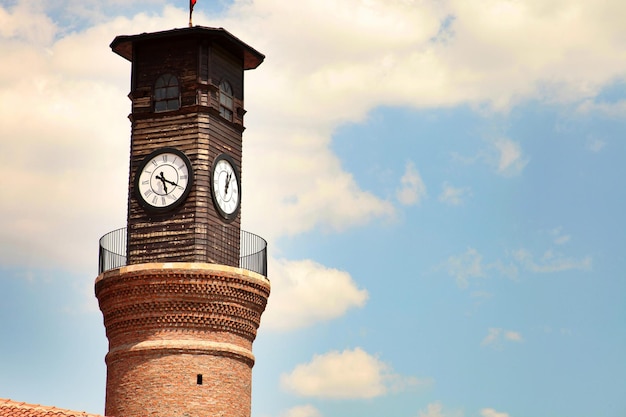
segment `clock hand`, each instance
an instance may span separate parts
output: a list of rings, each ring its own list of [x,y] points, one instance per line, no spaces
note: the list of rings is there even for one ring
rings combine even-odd
[[[162,181],[164,191],[167,195],[168,190],[167,192],[166,180],[168,182],[170,182],[165,179],[163,172],[160,172],[160,177],[158,174],[156,178],[160,180]]]
[[[230,173],[228,174],[227,174],[225,186],[225,190],[224,194],[227,195],[229,186],[231,179],[232,174]]]
[[[177,186],[178,184],[172,181],[166,180],[168,179],[163,178],[164,181],[174,186]]]

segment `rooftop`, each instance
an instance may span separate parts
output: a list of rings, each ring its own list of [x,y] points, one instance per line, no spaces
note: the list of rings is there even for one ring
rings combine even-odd
[[[0,416],[3,417],[103,417],[99,415],[87,413],[83,411],[76,411],[47,406],[14,401],[9,399],[0,399]]]
[[[175,29],[150,33],[144,33],[136,35],[125,35],[117,36],[113,41],[110,46],[114,52],[132,62],[133,60],[133,45],[139,42],[151,42],[182,37],[198,37],[220,41],[220,43],[234,54],[242,57],[244,70],[253,69],[259,66],[263,61],[265,56],[233,35],[229,32],[222,28],[213,28],[201,26],[194,26],[187,28]]]

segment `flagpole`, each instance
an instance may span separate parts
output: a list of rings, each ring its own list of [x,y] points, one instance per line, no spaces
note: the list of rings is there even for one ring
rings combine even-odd
[[[196,2],[196,0],[189,0],[189,27],[191,27],[193,26],[192,21],[192,15],[194,6]]]

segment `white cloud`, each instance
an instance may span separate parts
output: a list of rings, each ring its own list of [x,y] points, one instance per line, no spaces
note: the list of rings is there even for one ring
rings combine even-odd
[[[469,248],[466,252],[457,256],[450,256],[444,265],[450,275],[456,279],[457,285],[461,288],[467,288],[469,284],[469,280],[473,278],[478,278],[485,277],[485,272],[482,263],[482,256],[475,248]]]
[[[444,413],[442,403],[432,403],[427,405],[427,409],[419,412],[419,417],[461,417],[465,414],[460,410],[454,411],[448,411]],[[485,408],[480,411],[481,417],[509,417],[509,414],[505,413],[501,413],[491,408]]]
[[[340,116],[350,119],[361,118],[374,103],[389,103],[421,107],[488,102],[490,107],[504,109],[521,100],[531,98],[553,101],[586,99],[599,91],[602,85],[623,75],[626,55],[619,40],[622,29],[621,22],[614,17],[625,14],[624,5],[618,0],[599,4],[591,0],[573,3],[561,0],[547,4],[539,0],[519,3],[492,0],[479,3],[456,0],[443,3],[433,0],[416,3],[402,0],[378,1],[347,0],[343,2],[304,0],[288,6],[277,0],[258,0],[253,2],[238,1],[232,11],[232,19],[224,23],[226,27],[234,27],[243,37],[252,39],[265,32],[259,48],[274,58],[273,77],[284,80],[298,77],[292,96],[307,97],[306,103],[301,103],[297,112],[305,118],[332,120]],[[599,62],[591,67],[588,62]],[[343,105],[351,100],[352,106]]]
[[[481,410],[481,416],[484,417],[510,417],[508,413],[498,412],[495,410],[491,408],[485,408]]]
[[[328,148],[329,138],[321,134],[296,127],[287,129],[267,126],[257,128],[250,122],[244,138],[243,185],[244,189],[242,215],[245,227],[259,232],[271,240],[281,236],[297,234],[315,229],[338,231],[362,225],[378,217],[390,218],[394,217],[394,209],[391,203],[380,199],[371,193],[361,190],[351,174],[342,169],[340,161]]]
[[[495,139],[486,139],[487,145],[484,149],[481,149],[474,154],[469,156],[456,153],[451,154],[454,159],[464,164],[473,164],[480,162],[492,167],[498,175],[506,177],[512,177],[520,175],[528,163],[529,159],[525,157],[520,144],[508,138],[502,137]]]
[[[58,29],[51,19],[39,10],[36,10],[37,6],[29,4],[29,2],[18,2],[12,9],[6,9],[0,6],[0,37],[12,42],[37,45],[41,46],[48,45],[52,40]]]
[[[291,373],[281,375],[281,386],[285,389],[298,395],[310,397],[344,399],[355,398],[372,398],[382,396],[390,392],[403,390],[412,386],[430,383],[430,381],[421,381],[413,377],[405,377],[394,373],[390,366],[359,348],[342,352],[334,351],[321,355],[315,355],[309,363],[297,365]]]
[[[0,144],[0,153],[11,156],[0,168],[0,177],[14,179],[3,183],[4,191],[12,197],[0,201],[0,226],[3,249],[0,258],[3,263],[28,265],[37,267],[54,265],[95,272],[97,263],[92,249],[100,235],[109,230],[102,229],[124,219],[127,184],[129,126],[126,117],[130,107],[127,99],[128,69],[124,63],[116,61],[106,46],[114,35],[105,31],[87,31],[81,35],[73,34],[54,42],[59,29],[44,15],[34,12],[24,17],[24,7],[21,2],[10,14],[0,7],[0,17],[4,31],[0,43],[5,64],[0,71],[0,122],[3,140]],[[14,30],[6,29],[19,20],[19,27]],[[90,70],[86,70],[84,62],[90,62]]]
[[[468,187],[460,188],[454,187],[448,183],[446,181],[443,185],[443,189],[439,197],[439,201],[451,205],[459,205],[463,204],[465,198],[471,196],[471,191]]]
[[[442,410],[443,410],[443,406],[441,404],[437,403],[431,403],[433,404],[428,404],[425,411],[420,411],[419,416],[420,417],[444,417]]]
[[[592,266],[592,258],[588,256],[579,259],[565,256],[550,249],[545,251],[543,255],[537,259],[529,250],[522,248],[508,253],[513,262],[506,263],[499,259],[489,262],[485,262],[482,255],[475,248],[468,248],[464,253],[449,257],[442,265],[449,275],[454,277],[459,288],[465,289],[469,287],[474,278],[488,278],[494,272],[499,275],[514,280],[518,278],[520,269],[534,273],[552,273],[573,270],[590,270]],[[551,230],[550,234],[555,243],[561,245],[571,240],[570,235],[561,235],[561,228]]]
[[[442,412],[443,406],[439,403],[430,403],[432,404],[428,404],[427,409],[424,411],[420,411],[419,413],[419,417],[444,417],[444,414]]]
[[[569,235],[563,235],[555,237],[554,242],[554,243],[558,245],[562,245],[569,242],[571,240],[571,236]]]
[[[518,343],[524,340],[521,333],[514,331],[508,330],[504,330],[501,328],[489,328],[487,336],[482,340],[481,345],[484,346],[489,346],[497,349],[502,348],[504,342],[514,342]]]
[[[408,162],[405,168],[405,172],[401,179],[401,186],[397,192],[397,198],[400,203],[407,206],[419,204],[422,199],[426,196],[426,187],[418,171],[412,162]]]
[[[553,229],[549,232],[551,236],[552,236],[554,240],[553,240],[556,245],[562,245],[568,243],[571,239],[571,235],[563,234],[562,231],[562,227],[558,227],[554,229]]]
[[[523,2],[507,2],[492,0],[479,3],[456,0],[451,3],[456,19],[452,28],[455,35],[451,50],[449,64],[457,63],[458,73],[470,75],[482,74],[475,88],[486,88],[495,105],[507,106],[518,97],[532,95],[544,99],[558,101],[581,99],[596,93],[605,76],[618,77],[618,68],[622,66],[615,58],[605,55],[610,49],[624,59],[624,51],[617,51],[617,42],[610,38],[620,32],[615,13],[625,13],[626,7],[617,0],[600,6],[592,0],[573,3],[563,0],[552,1],[549,5],[539,0]],[[600,69],[585,63],[596,62],[607,67]],[[485,85],[489,76],[491,85]],[[558,36],[566,32],[569,36]]]
[[[589,138],[586,145],[589,150],[595,153],[597,153],[604,149],[607,143],[603,140],[598,138]],[[626,115],[626,110],[625,113]]]
[[[519,332],[511,331],[505,331],[504,334],[504,338],[509,341],[518,342],[524,341],[523,340],[523,338]]]
[[[579,259],[564,256],[559,254],[555,254],[551,251],[546,251],[539,260],[535,260],[535,256],[528,250],[523,248],[513,252],[512,254],[515,260],[520,263],[522,267],[531,272],[536,273],[551,273],[572,270],[590,270],[592,267],[592,258],[589,256]]]
[[[519,175],[527,164],[528,160],[524,158],[520,145],[512,140],[507,138],[501,138],[493,141],[493,145],[496,150],[498,155],[497,170],[499,174],[507,176],[514,176]]]
[[[481,345],[485,346],[493,344],[500,339],[501,329],[494,328],[490,328],[488,331],[488,335],[485,337],[481,343]]]
[[[281,415],[281,417],[322,417],[321,413],[318,409],[308,403],[307,405],[302,405],[291,408]]]
[[[293,261],[281,260],[275,260],[270,258],[268,267],[272,286],[272,292],[267,309],[263,316],[263,325],[265,329],[288,330],[309,326],[317,322],[330,320],[343,315],[350,309],[364,306],[368,298],[368,292],[364,289],[359,289],[348,272],[325,267],[310,260]]]
[[[579,113],[583,114],[596,113],[600,113],[606,116],[617,119],[626,117],[626,100],[622,100],[614,102],[597,102],[590,99],[582,102],[577,109]],[[600,150],[603,146],[602,142],[600,141],[595,143],[595,147],[600,146],[599,150],[590,149],[595,152]]]
[[[426,409],[419,412],[419,417],[463,417],[463,412],[459,410],[453,411],[446,411],[444,414],[444,409],[442,404],[438,402],[428,404]]]

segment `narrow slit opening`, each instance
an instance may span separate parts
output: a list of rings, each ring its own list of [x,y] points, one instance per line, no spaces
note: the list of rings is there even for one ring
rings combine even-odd
[[[197,374],[197,385],[202,385],[203,383],[203,375],[201,374]]]

